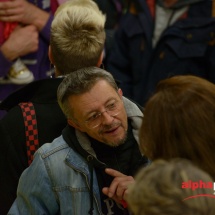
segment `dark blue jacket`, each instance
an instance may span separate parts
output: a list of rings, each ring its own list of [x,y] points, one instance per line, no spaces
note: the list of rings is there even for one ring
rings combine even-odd
[[[190,74],[199,76],[205,78],[210,81],[215,83],[215,18],[212,17],[212,0],[205,0],[200,2],[190,5],[186,19],[179,20],[165,30],[155,48],[152,47],[152,41],[154,26],[154,22],[147,5],[145,1],[139,1],[139,5],[138,9],[140,10],[138,14],[127,13],[123,18],[119,28],[115,35],[116,43],[108,64],[107,70],[111,72],[116,79],[121,82],[120,87],[122,88],[124,95],[143,105],[154,91],[157,84],[160,80],[176,75]]]

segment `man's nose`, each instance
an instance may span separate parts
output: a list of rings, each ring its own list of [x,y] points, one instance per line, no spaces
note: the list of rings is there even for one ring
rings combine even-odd
[[[110,115],[107,111],[103,111],[105,112],[102,112],[102,123],[105,124],[111,124],[113,122],[114,118],[114,117]]]

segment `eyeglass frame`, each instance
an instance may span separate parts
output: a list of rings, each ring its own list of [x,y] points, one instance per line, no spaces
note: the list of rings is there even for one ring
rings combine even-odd
[[[88,124],[91,119],[89,119],[93,117],[94,116],[90,117],[87,121],[86,119],[85,122],[88,127],[89,128],[93,128],[93,129],[101,125],[102,121],[101,121],[103,113],[107,112],[108,115],[112,117],[113,117],[117,116],[120,112],[121,111],[120,108],[119,108],[117,113],[113,114],[108,113],[112,110],[106,110],[107,106],[105,109],[105,111],[101,112],[97,112],[93,115],[96,115],[96,118],[92,120],[100,119],[100,124],[99,122],[96,126],[92,126],[92,127]],[[115,103],[119,104],[122,103],[122,100],[116,100],[115,98]]]

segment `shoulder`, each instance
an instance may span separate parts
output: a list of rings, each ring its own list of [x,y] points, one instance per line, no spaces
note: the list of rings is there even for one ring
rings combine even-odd
[[[69,163],[71,167],[72,166],[82,169],[86,164],[84,160],[80,154],[79,154],[70,147],[64,139],[62,135],[61,135],[50,143],[46,143],[39,148],[35,153],[33,163],[35,164],[42,165],[42,162],[46,167],[49,170],[53,168],[56,169],[60,171],[63,169],[61,168],[67,168],[68,165],[64,165],[65,163]]]

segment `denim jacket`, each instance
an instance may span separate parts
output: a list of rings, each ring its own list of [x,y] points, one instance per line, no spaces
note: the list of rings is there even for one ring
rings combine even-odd
[[[59,215],[57,214],[66,215],[68,214],[73,215],[87,215],[90,208],[90,196],[89,192],[90,186],[90,172],[86,160],[69,146],[62,136],[60,136],[51,143],[44,144],[35,154],[32,164],[23,173],[20,179],[17,192],[17,197],[8,214],[11,215],[27,215],[31,214],[42,215],[48,214]],[[130,118],[132,122],[133,132],[136,139],[138,142],[138,131],[140,127],[143,115],[139,108],[133,103],[127,99],[123,98],[128,118]],[[95,172],[93,169],[93,208],[94,206],[93,215],[101,214],[101,203],[98,184]],[[93,150],[90,146],[90,142],[84,133],[76,130],[76,136],[81,146],[92,155],[96,156]]]

